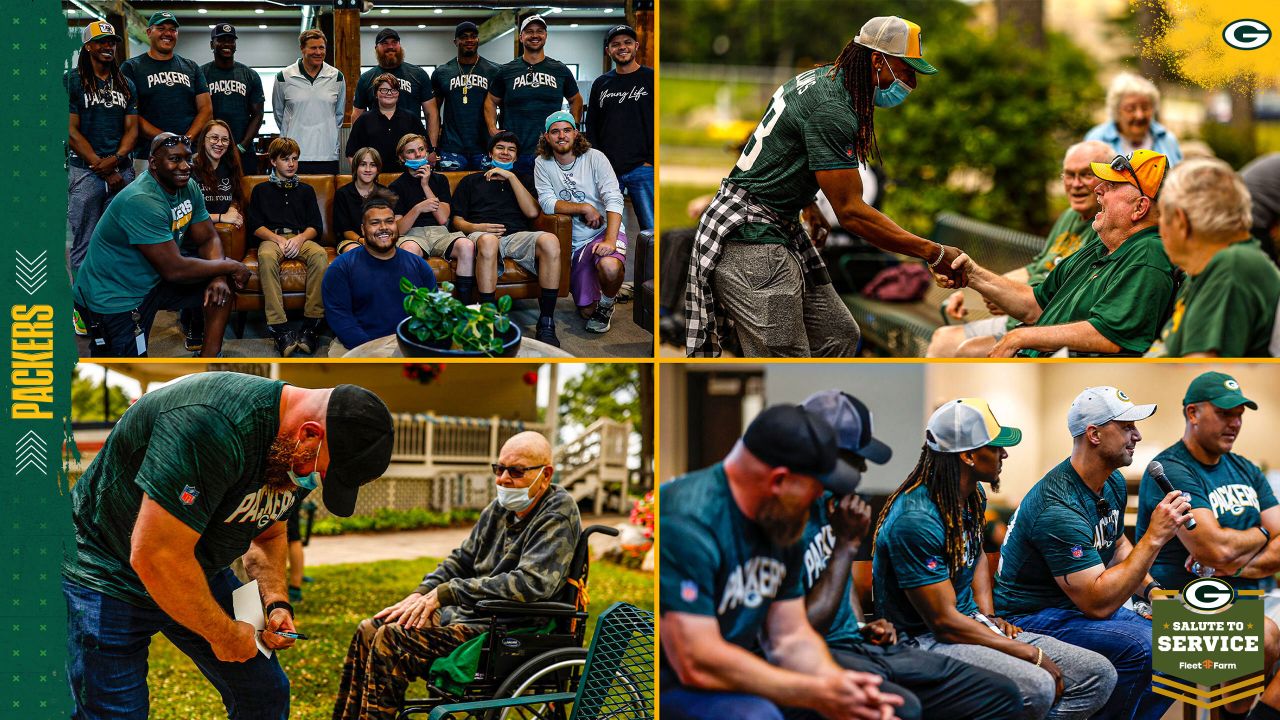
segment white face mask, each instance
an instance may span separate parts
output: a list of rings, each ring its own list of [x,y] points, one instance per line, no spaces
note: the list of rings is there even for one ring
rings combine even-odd
[[[529,486],[518,488],[510,488],[499,485],[497,487],[497,498],[500,505],[507,510],[514,512],[521,512],[529,508],[535,499],[529,494],[529,490],[540,481],[543,473],[540,469],[539,474]]]

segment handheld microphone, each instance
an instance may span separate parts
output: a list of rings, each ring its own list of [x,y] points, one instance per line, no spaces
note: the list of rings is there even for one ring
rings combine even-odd
[[[1165,474],[1161,462],[1152,460],[1148,466],[1147,471],[1160,488],[1163,493],[1167,494],[1175,490]],[[1188,530],[1194,530],[1196,526],[1196,522],[1194,518],[1189,518],[1184,527]]]

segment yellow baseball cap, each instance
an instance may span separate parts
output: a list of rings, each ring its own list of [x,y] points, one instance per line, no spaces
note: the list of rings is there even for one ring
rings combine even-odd
[[[919,25],[896,16],[881,16],[872,18],[865,23],[854,40],[858,44],[885,54],[901,58],[918,73],[933,75],[938,70],[922,58],[923,33]]]
[[[116,32],[112,25],[102,20],[96,20],[83,27],[81,35],[83,45],[93,41],[108,37],[119,40],[120,36]]]
[[[1109,163],[1091,162],[1091,168],[1097,177],[1107,181],[1128,183],[1137,187],[1142,194],[1153,199],[1158,193],[1168,167],[1168,160],[1165,155],[1151,150],[1140,149],[1135,151],[1128,157],[1119,154]],[[1132,173],[1122,167],[1126,162],[1132,169]]]

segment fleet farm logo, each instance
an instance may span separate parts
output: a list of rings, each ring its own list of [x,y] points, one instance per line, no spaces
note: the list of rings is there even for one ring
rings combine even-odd
[[[1152,688],[1154,692],[1203,708],[1214,708],[1261,692],[1264,684],[1262,639],[1264,622],[1262,592],[1257,590],[1238,590],[1220,577],[1195,578],[1181,590],[1153,590],[1153,669]]]

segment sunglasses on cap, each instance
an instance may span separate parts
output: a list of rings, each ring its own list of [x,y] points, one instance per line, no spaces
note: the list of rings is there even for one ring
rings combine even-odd
[[[180,144],[187,146],[189,149],[192,145],[192,141],[188,136],[182,135],[183,136],[173,135],[160,142],[156,147],[158,148],[171,147],[175,147]]]
[[[1143,189],[1137,175],[1128,158],[1123,155],[1117,155],[1110,163],[1110,168],[1115,171],[1121,173],[1128,173],[1133,179],[1135,185],[1143,197],[1150,198]]]
[[[521,467],[517,466],[505,466],[494,462],[491,467],[495,475],[500,477],[505,471],[510,478],[518,480],[523,478],[525,472],[543,469],[547,465],[537,465]]]

